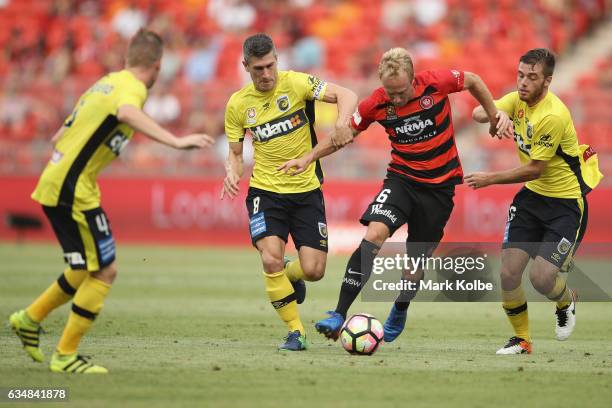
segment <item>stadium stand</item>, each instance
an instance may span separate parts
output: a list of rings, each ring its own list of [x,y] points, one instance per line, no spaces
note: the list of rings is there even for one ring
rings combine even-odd
[[[562,55],[609,15],[605,0],[581,0],[569,2],[546,0],[523,2],[516,0],[440,0],[386,1],[296,0],[285,1],[203,0],[35,0],[31,1],[3,0],[0,5],[0,79],[0,174],[37,174],[46,162],[49,152],[47,141],[71,109],[78,95],[104,72],[120,69],[123,63],[121,56],[129,38],[140,26],[146,25],[163,35],[166,45],[160,83],[153,89],[145,110],[166,126],[178,132],[188,129],[204,131],[222,140],[224,106],[230,94],[248,79],[240,66],[242,39],[250,33],[264,30],[274,38],[279,50],[281,68],[308,71],[350,87],[363,97],[377,85],[376,66],[382,52],[392,46],[404,46],[412,52],[417,70],[452,67],[478,72],[497,96],[513,87],[517,60],[523,51],[538,46],[548,47]],[[612,97],[612,58],[606,58],[589,74],[579,80],[580,94],[567,96],[582,139],[591,142],[604,154],[612,155],[612,144],[608,139],[612,123],[606,109]],[[223,175],[224,143],[208,153],[173,154],[137,136],[126,153],[127,159],[111,166],[110,173],[151,174],[161,171],[167,174],[190,174]],[[383,174],[388,151],[387,141],[381,129],[375,128],[360,138],[355,148],[329,159],[326,167],[328,174],[349,178]],[[453,96],[455,127],[467,125],[474,102],[468,94]],[[498,148],[483,153],[490,168],[506,166]],[[319,106],[319,130],[324,133],[333,122],[333,112]],[[491,147],[487,139],[479,147]]]

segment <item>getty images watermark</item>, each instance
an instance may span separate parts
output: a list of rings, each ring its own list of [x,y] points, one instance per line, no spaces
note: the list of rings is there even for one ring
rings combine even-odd
[[[499,273],[501,266],[501,243],[442,243],[437,245],[429,243],[386,243],[372,262],[371,274],[367,280],[365,274],[361,273],[348,278],[348,283],[362,286],[362,301],[394,301],[398,299],[406,301],[501,301],[501,295]],[[583,244],[574,258],[560,273],[566,277],[569,286],[576,289],[582,301],[612,301],[612,275],[608,272],[612,266],[612,243],[599,244]],[[547,299],[535,291],[529,281],[530,263],[525,269],[523,276],[523,285],[528,301],[547,301]],[[526,252],[537,254],[542,243],[524,243],[523,247]],[[362,271],[367,259],[367,255],[362,255]]]

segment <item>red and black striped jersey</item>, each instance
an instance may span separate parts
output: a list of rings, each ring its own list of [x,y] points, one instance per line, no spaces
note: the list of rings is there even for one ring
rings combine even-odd
[[[448,94],[464,90],[464,72],[455,70],[435,70],[417,73],[413,82],[414,96],[406,105],[399,107],[392,105],[383,87],[377,89],[367,98],[360,103],[351,120],[352,128],[361,131],[366,130],[372,122],[377,121],[385,128],[392,145],[391,160],[388,170],[417,182],[434,186],[461,184],[463,179],[463,174],[455,143],[450,104]]]

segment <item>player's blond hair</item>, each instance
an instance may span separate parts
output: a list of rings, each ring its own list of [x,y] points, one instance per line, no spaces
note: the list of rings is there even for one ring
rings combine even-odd
[[[414,71],[412,60],[407,50],[401,47],[397,47],[389,50],[384,53],[379,64],[378,73],[380,78],[398,76],[402,71],[407,73],[409,78],[413,79]]]
[[[149,67],[161,60],[163,49],[163,40],[158,34],[152,31],[141,28],[131,39],[128,47],[127,64],[130,67]]]

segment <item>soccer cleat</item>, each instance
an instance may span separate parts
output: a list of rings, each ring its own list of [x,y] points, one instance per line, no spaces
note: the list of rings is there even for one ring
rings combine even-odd
[[[563,341],[569,338],[573,331],[575,327],[576,321],[576,305],[577,299],[576,292],[572,289],[571,291],[572,301],[569,305],[561,309],[557,308],[555,312],[556,316],[556,325],[555,329],[556,339],[560,341]]]
[[[305,336],[300,333],[297,329],[296,331],[290,332],[288,334],[284,339],[285,342],[278,347],[279,351],[301,351],[307,349],[307,344]]]
[[[532,343],[525,340],[519,337],[514,336],[509,339],[507,344],[496,352],[497,355],[503,355],[526,354],[531,354],[532,350]]]
[[[325,313],[327,313],[330,317],[321,320],[315,324],[315,327],[318,332],[322,334],[326,337],[334,340],[335,341],[337,340],[341,329],[344,323],[344,318],[341,314],[334,311],[329,311]]]
[[[294,282],[291,282],[292,285],[296,296],[296,300],[297,304],[301,304],[304,302],[306,295],[306,287],[305,283],[303,279],[300,279]],[[286,256],[284,259],[284,265],[286,269],[287,264],[292,260]]]
[[[43,330],[39,324],[32,321],[27,315],[25,310],[21,310],[12,314],[9,318],[9,325],[21,341],[24,349],[29,356],[36,362],[44,362],[44,355],[40,347],[40,335]]]
[[[101,366],[95,365],[88,361],[88,357],[83,356],[76,354],[62,356],[57,352],[52,355],[49,367],[52,372],[56,372],[92,374],[104,374],[109,373],[107,369]]]
[[[392,342],[401,334],[404,329],[407,318],[407,310],[402,311],[398,310],[394,304],[384,324],[384,342]]]

